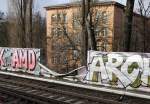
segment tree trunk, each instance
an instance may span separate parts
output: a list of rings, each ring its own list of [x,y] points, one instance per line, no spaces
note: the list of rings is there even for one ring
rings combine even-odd
[[[88,37],[86,29],[86,0],[82,0],[82,45],[81,46],[82,50],[81,54],[82,52],[82,59],[81,62],[82,60],[82,65],[86,66],[87,64],[87,57],[88,43]]]
[[[26,21],[26,16],[25,18],[26,14],[26,1],[25,0],[21,0],[21,12],[20,10],[21,14],[21,18],[20,16],[21,22],[21,35],[20,33],[21,37],[21,41],[20,41],[22,49],[23,48],[27,47],[26,46],[25,38],[26,34],[26,25],[25,27]]]
[[[125,32],[124,37],[125,35],[124,40],[124,46],[123,51],[128,52],[130,51],[131,39],[132,32],[132,28],[133,14],[134,4],[135,0],[127,0],[127,4],[125,12],[125,25],[124,23],[125,27],[125,31],[124,34]]]
[[[87,9],[86,14],[86,26],[89,38],[90,42],[90,47],[88,47],[92,50],[97,50],[96,41],[95,37],[94,28],[92,21],[92,17],[91,8],[91,3],[92,1],[91,0],[87,0],[86,4],[87,6],[86,11]],[[89,20],[88,21],[88,19],[89,19]]]
[[[33,36],[32,31],[32,12],[33,0],[30,0],[29,5],[29,13],[30,11],[29,18],[29,23],[30,21],[29,25],[30,24],[29,28],[30,26],[29,33],[29,37],[27,38],[31,38],[29,40],[30,46],[28,47],[32,48],[33,46],[33,38],[32,34]]]

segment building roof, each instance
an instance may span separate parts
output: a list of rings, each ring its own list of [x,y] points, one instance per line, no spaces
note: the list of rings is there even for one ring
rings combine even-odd
[[[81,1],[79,2],[73,2],[62,4],[57,5],[53,5],[45,7],[43,7],[47,9],[46,10],[54,9],[67,8],[79,6],[81,6]],[[124,5],[121,4],[115,1],[97,1],[95,4],[96,6],[101,5],[113,5],[120,6],[118,7],[124,8]]]

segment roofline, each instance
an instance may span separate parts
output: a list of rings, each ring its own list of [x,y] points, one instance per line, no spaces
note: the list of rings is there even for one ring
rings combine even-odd
[[[67,4],[62,4],[50,6],[44,7],[46,10],[57,9],[64,9],[68,8],[81,6],[81,4],[77,3],[65,3]],[[124,8],[125,6],[115,1],[109,1],[105,2],[99,2],[94,5],[97,6],[101,6],[114,5],[119,7]]]

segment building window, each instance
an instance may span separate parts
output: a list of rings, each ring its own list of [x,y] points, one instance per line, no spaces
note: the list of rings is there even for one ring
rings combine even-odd
[[[63,35],[63,30],[61,28],[57,28],[57,36],[59,36]]]
[[[109,51],[110,46],[108,45],[110,44],[104,44],[104,51]]]
[[[81,33],[74,33],[74,37],[73,35],[71,38],[76,45],[80,44],[81,42]]]
[[[61,64],[61,56],[60,55],[56,55],[52,57],[51,60],[52,64],[57,65],[57,64]]]
[[[67,23],[67,14],[63,13],[62,14],[62,21],[63,23]]]
[[[107,28],[103,28],[102,30],[98,29],[101,27],[99,27],[95,29],[95,34],[96,38],[101,37],[99,36],[103,37],[107,37],[109,34],[109,29]]]
[[[52,23],[55,23],[53,22],[58,23],[67,23],[67,17],[66,13],[59,13],[55,14],[52,14],[51,19]]]
[[[59,52],[55,54],[53,54],[53,56],[51,58],[51,63],[55,65],[61,65],[68,64],[68,60],[67,55],[68,55],[66,51],[64,51],[60,53]]]
[[[55,28],[52,28],[51,33],[52,36],[56,35],[55,34]]]
[[[61,21],[61,14],[59,12],[57,15],[57,21]]]
[[[108,28],[104,28],[101,32],[101,36],[107,37],[109,33]]]
[[[57,64],[57,57],[54,57],[54,55],[51,59],[52,64]]]
[[[62,49],[62,48],[61,44],[55,41],[55,42],[52,43],[52,50],[58,51]]]
[[[72,17],[73,21],[72,19],[73,24],[72,22],[73,28],[77,29],[81,27],[80,21],[81,17],[79,13],[73,13],[73,19]]]
[[[108,15],[105,10],[103,13],[102,11],[102,20],[104,25],[108,24]]]
[[[59,37],[63,35],[63,30],[59,27],[55,27],[57,28],[52,28],[51,33],[52,37],[53,36]]]
[[[61,64],[68,64],[67,51],[63,51],[61,55]]]
[[[101,29],[97,28],[95,30],[95,36],[97,39],[100,35],[100,30]]]
[[[51,19],[52,23],[55,22],[57,22],[57,15],[56,14],[52,14]]]
[[[77,60],[79,56],[79,52],[77,50],[73,50],[73,58],[71,59],[76,60]]]
[[[97,50],[101,51],[101,42],[97,41]]]
[[[78,20],[73,20],[73,26],[74,28],[78,28],[79,26],[78,22],[76,21]]]
[[[98,41],[97,44],[97,49],[100,51],[109,51],[110,47],[110,46],[107,42],[107,40],[101,40],[103,41]]]

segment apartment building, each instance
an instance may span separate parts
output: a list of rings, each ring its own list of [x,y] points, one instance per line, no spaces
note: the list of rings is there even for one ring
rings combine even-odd
[[[47,12],[47,42],[47,62],[49,67],[59,72],[66,72],[74,68],[81,66],[80,62],[81,56],[81,29],[82,31],[81,23],[82,19],[81,18],[81,4],[77,2],[78,3],[71,3],[52,6],[45,7]],[[123,35],[123,31],[124,11],[124,7],[123,5],[113,1],[109,1],[105,2],[98,2],[92,6],[92,15],[93,19],[94,29],[97,45],[97,49],[100,51],[117,51],[120,44],[121,44],[119,40]],[[136,14],[134,17],[134,25],[138,20],[139,22],[139,15]],[[138,26],[133,26],[134,29]]]

